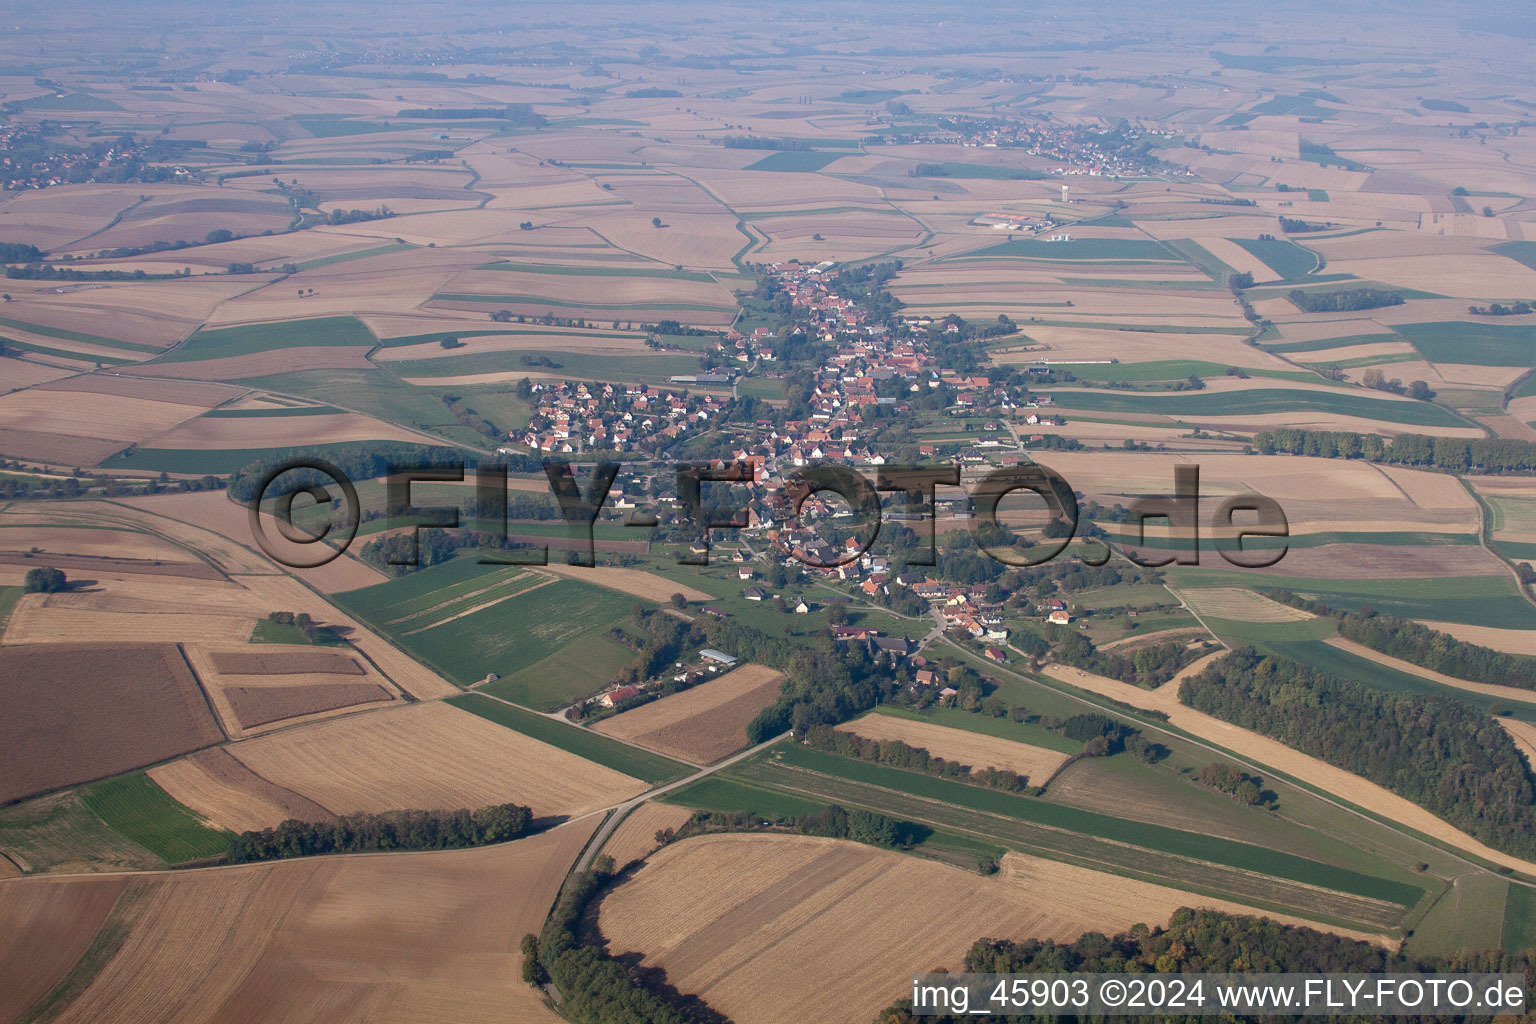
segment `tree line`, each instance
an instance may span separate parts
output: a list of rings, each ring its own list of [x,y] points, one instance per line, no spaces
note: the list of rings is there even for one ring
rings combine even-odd
[[[1519,856],[1536,856],[1536,780],[1513,741],[1494,719],[1458,700],[1379,691],[1277,656],[1242,647],[1182,684],[1179,697],[1187,706],[1265,735],[1384,786],[1495,848]]]
[[[339,817],[333,822],[305,822],[290,818],[274,828],[244,832],[230,839],[228,859],[232,864],[338,853],[459,849],[507,842],[527,835],[532,830],[532,815],[529,807],[513,804],[499,804],[472,810],[405,810],[380,813],[358,813]]]
[[[1308,927],[1282,924],[1269,918],[1183,908],[1173,914],[1167,926],[1140,924],[1109,937],[1092,931],[1069,943],[1035,939],[1021,941],[981,939],[972,946],[961,965],[966,972],[987,973],[1085,972],[1090,973],[1364,973],[1411,972],[1526,973],[1529,980],[1529,952],[1472,951],[1422,958]],[[881,1013],[875,1024],[958,1024],[962,1021],[1002,1024],[1056,1024],[1062,1017],[1026,1014],[999,1016],[954,1015],[914,1016],[910,1001],[902,1000]],[[1222,1013],[1222,1020],[1244,1022],[1302,1021],[1302,1017]],[[1167,1024],[1196,1024],[1210,1017],[1158,1013],[1155,1018]],[[1371,1024],[1399,1019],[1379,1016],[1354,1018]],[[1424,1017],[1424,1021],[1461,1019]]]
[[[1203,649],[1191,649],[1187,640],[1173,640],[1139,648],[1127,652],[1099,650],[1085,634],[1060,627],[1051,627],[1051,632],[1060,636],[1051,649],[1055,658],[1063,663],[1138,686],[1154,687],[1170,681],[1180,670],[1203,654]]]
[[[1436,468],[1458,472],[1507,473],[1536,471],[1536,443],[1508,438],[1444,438],[1413,434],[1402,434],[1390,440],[1375,434],[1363,434],[1347,431],[1322,431],[1297,428],[1280,428],[1273,431],[1260,431],[1254,435],[1253,448],[1261,454],[1279,453],[1334,458],[1355,459],[1392,464]]]
[[[818,725],[807,732],[806,742],[812,748],[823,752],[921,773],[965,781],[1008,792],[1022,793],[1029,787],[1029,777],[992,766],[977,768],[930,754],[927,749],[913,746],[899,740],[879,740],[867,738],[826,725]]]
[[[560,993],[562,1015],[579,1024],[695,1024],[675,1004],[680,1000],[675,991],[661,983],[653,988],[639,969],[633,970],[609,954],[598,936],[590,935],[584,921],[585,914],[614,879],[613,858],[603,854],[595,859],[591,868],[572,877],[539,935],[527,934],[521,942],[524,980],[536,986],[550,980]],[[714,1012],[696,1019],[726,1021]]]
[[[1536,690],[1536,660],[1504,653],[1491,648],[1462,641],[1446,633],[1431,629],[1417,622],[1365,608],[1358,611],[1336,610],[1323,603],[1306,599],[1284,589],[1266,592],[1275,600],[1316,614],[1336,617],[1340,635],[1377,651],[1456,678],[1476,682]]]

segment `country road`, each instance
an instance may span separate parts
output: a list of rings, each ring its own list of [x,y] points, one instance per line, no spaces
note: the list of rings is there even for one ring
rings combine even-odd
[[[577,874],[587,869],[603,845],[617,826],[634,807],[655,797],[682,787],[741,761],[774,744],[791,734],[786,732],[704,768],[691,775],[648,791],[626,801],[592,813],[610,813],[608,818],[593,837],[576,863],[574,870]]]

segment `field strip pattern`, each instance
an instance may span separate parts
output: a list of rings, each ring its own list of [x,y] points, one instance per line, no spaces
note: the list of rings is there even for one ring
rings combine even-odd
[[[1051,826],[972,809],[799,768],[760,763],[731,771],[744,779],[848,806],[860,806],[937,827],[962,831],[1081,861],[1115,872],[1131,872],[1176,886],[1188,886],[1190,878],[1200,878],[1205,886],[1241,901],[1289,907],[1305,915],[1350,921],[1375,930],[1394,927],[1402,920],[1404,905],[1254,871],[1181,856]]]

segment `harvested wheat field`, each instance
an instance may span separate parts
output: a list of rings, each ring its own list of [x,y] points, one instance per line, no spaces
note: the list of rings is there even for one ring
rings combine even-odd
[[[681,593],[687,600],[705,602],[714,600],[713,596],[696,589],[643,570],[599,566],[589,567],[551,564],[540,569],[577,579],[644,599],[663,603],[676,593]]]
[[[31,1006],[48,994],[82,955],[129,883],[125,877],[63,881],[36,879],[0,885],[0,968],[0,1021],[15,1021]]]
[[[1525,756],[1529,765],[1536,769],[1536,727],[1530,723],[1501,716],[1497,720]]]
[[[602,852],[612,857],[620,868],[634,860],[643,859],[660,847],[654,835],[662,829],[678,829],[691,818],[693,811],[688,808],[652,801],[638,805],[617,827],[602,848]]]
[[[777,698],[783,674],[761,665],[743,665],[722,676],[600,722],[593,729],[699,765],[713,763],[747,746],[746,727],[760,710]]]
[[[1182,905],[1241,910],[1237,905],[1106,874],[1008,854],[999,878],[986,878],[958,868],[844,841],[797,836],[729,834],[686,839],[659,851],[631,878],[603,900],[599,924],[614,953],[642,952],[645,965],[666,969],[669,982],[741,1024],[866,1023],[907,986],[913,973],[944,967],[959,969],[966,951],[980,936],[1072,940],[1088,930],[1112,933],[1138,923],[1162,924]],[[840,993],[835,1005],[826,1003],[827,992]]]
[[[1419,620],[1424,626],[1450,635],[1465,642],[1489,647],[1505,653],[1536,656],[1536,632],[1522,629],[1513,629],[1426,620]]]
[[[1310,613],[1279,603],[1250,590],[1234,587],[1192,588],[1174,592],[1176,596],[1198,615],[1238,621],[1259,623],[1298,621],[1313,618]]]
[[[224,738],[188,665],[177,648],[171,645],[94,643],[0,648],[0,755],[0,804],[65,786],[113,775],[220,742]]]
[[[993,767],[1027,776],[1035,786],[1043,785],[1072,755],[1010,740],[886,714],[874,713],[858,719],[839,730],[868,739],[880,741],[899,741],[913,747],[926,749],[931,755],[979,769]]]
[[[331,820],[334,816],[323,807],[253,773],[222,747],[214,747],[149,770],[148,775],[173,799],[220,827],[236,833],[273,827],[288,819],[319,822]]]
[[[449,809],[513,802],[530,806],[535,816],[578,815],[625,800],[648,787],[642,782],[448,705],[428,703],[338,718],[234,743],[230,752],[256,774],[311,799],[335,813],[376,812],[406,808]]]
[[[344,653],[321,650],[285,649],[274,651],[217,651],[208,653],[211,663],[219,673],[231,675],[282,675],[319,673],[345,675],[364,675],[364,671],[354,658]]]
[[[44,643],[68,643],[84,635],[102,643],[242,643],[251,635],[257,616],[227,604],[245,596],[231,587],[184,580],[173,576],[122,576],[98,581],[91,590],[45,594],[27,594],[16,604],[4,633],[5,644]],[[205,611],[197,611],[197,599],[206,597],[226,600]]]
[[[181,1024],[325,1021],[329,1024],[396,1024],[432,1020],[464,1024],[504,1024],[507,1020],[561,1022],[521,978],[520,937],[539,928],[570,865],[596,826],[582,821],[518,842],[472,850],[302,860],[221,870],[155,875],[108,922],[128,929],[119,949],[54,1019],[61,1022],[174,1020]]]
[[[1166,712],[1173,726],[1236,754],[1240,764],[1283,774],[1406,827],[1493,862],[1536,877],[1536,864],[1493,849],[1414,803],[1373,782],[1294,749],[1268,737],[1195,710],[1178,702],[1177,691],[1183,676],[1202,669],[1224,652],[1217,652],[1186,668],[1175,680],[1153,691],[1070,667],[1055,665],[1044,668],[1044,674],[1079,688],[1110,697],[1140,708]]]

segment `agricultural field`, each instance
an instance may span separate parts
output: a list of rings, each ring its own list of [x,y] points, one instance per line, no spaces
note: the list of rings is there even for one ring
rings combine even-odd
[[[742,665],[721,676],[599,722],[594,728],[600,733],[619,738],[695,764],[711,764],[747,746],[745,729],[760,710],[777,699],[783,675],[762,665]]]
[[[614,672],[631,658],[623,648],[600,635],[628,612],[633,598],[617,591],[538,570],[475,565],[473,558],[463,558],[386,583],[337,596],[338,603],[399,643],[405,650],[462,687],[480,683],[495,674],[489,692],[546,711],[597,690],[607,678],[596,675],[609,665]],[[593,675],[583,667],[590,657]]]
[[[940,725],[876,713],[865,716],[844,727],[846,731],[863,738],[879,741],[900,741],[911,747],[925,749],[932,755],[976,769],[997,768],[1026,776],[1034,786],[1044,785],[1070,758],[1064,753]]]
[[[646,788],[642,782],[444,704],[432,703],[341,718],[245,740],[228,748],[232,755],[255,774],[315,802],[333,813],[378,812],[404,808],[449,809],[513,802],[531,806],[538,817],[578,815],[631,796]]]
[[[0,904],[15,910],[20,937],[44,955],[35,959],[6,957],[1,990],[23,1009],[44,999],[55,1020],[92,1021],[111,1015],[115,1006],[155,1007],[158,1014],[189,1020],[212,1020],[253,1013],[273,1019],[290,1019],[325,1001],[330,1019],[361,1021],[383,1005],[408,1018],[449,1010],[457,1020],[492,1020],[514,1011],[520,1020],[560,1020],[520,978],[519,938],[538,928],[552,903],[568,864],[596,827],[592,822],[570,824],[533,838],[488,849],[255,865],[224,872],[189,872],[127,880],[15,881],[0,889]],[[99,953],[75,964],[74,958],[94,940]],[[166,936],[175,936],[175,950],[165,949]],[[333,966],[318,970],[317,955]]]
[[[642,952],[645,965],[665,968],[670,981],[736,1020],[757,1024],[819,1019],[855,1022],[870,1019],[915,972],[957,963],[976,936],[1070,940],[1085,930],[1113,933],[1133,922],[1162,922],[1180,906],[1212,906],[1237,910],[1237,905],[1038,858],[1009,854],[996,878],[842,841],[794,836],[724,836],[687,839],[653,854],[636,875],[604,899],[598,927],[616,950]],[[835,989],[842,994],[832,1017],[817,995]],[[798,979],[792,991],[783,987],[786,976]],[[851,945],[845,936],[856,933],[867,937]]]
[[[124,772],[222,741],[225,737],[209,711],[206,700],[180,649],[170,644],[65,644],[0,646],[0,683],[8,712],[2,725],[0,803]]]

